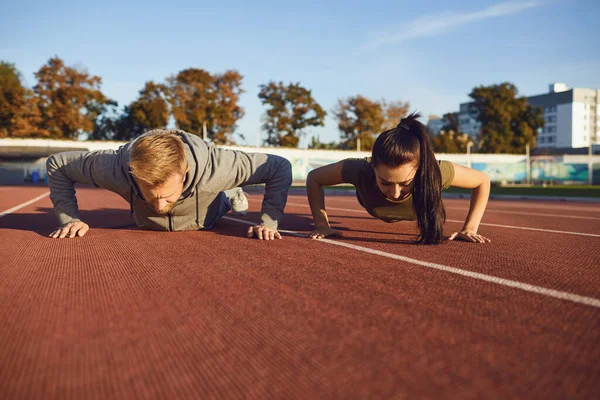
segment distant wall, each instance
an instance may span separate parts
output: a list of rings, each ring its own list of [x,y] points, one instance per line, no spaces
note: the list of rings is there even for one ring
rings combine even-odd
[[[116,150],[126,142],[96,141],[66,141],[35,139],[0,139],[0,184],[14,184],[31,181],[33,173],[37,172],[38,182],[43,183],[46,177],[45,166],[46,156],[39,158],[40,154],[52,154],[59,151],[86,149],[90,151],[110,149]],[[468,166],[486,173],[493,182],[525,182],[527,174],[525,155],[475,154],[437,154],[438,159],[451,161],[459,165]],[[303,183],[310,170],[348,158],[370,157],[370,152],[327,150],[316,150],[230,146],[222,146],[230,149],[279,155],[289,160],[293,167],[293,178],[296,183]],[[563,155],[561,156],[550,156],[532,157],[531,176],[534,181],[588,183],[588,155]],[[600,170],[600,155],[593,158],[596,171]],[[594,174],[596,184],[600,182],[600,171]]]

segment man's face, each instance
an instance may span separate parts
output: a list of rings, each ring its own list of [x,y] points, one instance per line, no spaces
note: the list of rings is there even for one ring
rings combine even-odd
[[[185,178],[185,174],[178,173],[171,176],[163,185],[155,186],[151,186],[142,182],[138,183],[138,185],[146,202],[154,212],[163,215],[167,214],[174,206],[181,196]]]

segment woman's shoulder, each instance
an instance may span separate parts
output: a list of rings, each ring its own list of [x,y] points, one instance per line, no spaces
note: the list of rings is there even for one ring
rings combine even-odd
[[[355,185],[365,178],[365,175],[372,171],[371,164],[371,160],[370,156],[365,158],[349,158],[341,160],[342,164],[342,177],[345,183],[350,183]]]
[[[455,171],[453,163],[449,161],[443,160],[439,160],[438,162],[440,170],[442,182],[442,188],[447,189],[451,184],[454,179]]]
[[[370,167],[371,165],[371,157],[365,157],[363,158],[348,158],[341,160],[342,163],[351,167],[359,168]]]

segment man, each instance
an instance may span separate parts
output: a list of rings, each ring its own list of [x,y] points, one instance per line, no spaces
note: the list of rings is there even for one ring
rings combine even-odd
[[[196,136],[180,130],[163,130],[157,129],[149,132],[115,150],[95,151],[91,152],[79,151],[58,153],[48,158],[46,165],[51,199],[61,226],[50,234],[51,238],[82,237],[88,232],[89,226],[79,218],[74,183],[91,184],[115,192],[130,203],[131,212],[138,226],[148,229],[173,231],[207,229],[213,227],[217,220],[231,209],[239,215],[247,212],[248,204],[240,186],[265,183],[265,193],[262,205],[261,223],[248,228],[248,236],[266,240],[281,239],[278,228],[292,180],[290,163],[284,158],[272,155],[220,149]]]

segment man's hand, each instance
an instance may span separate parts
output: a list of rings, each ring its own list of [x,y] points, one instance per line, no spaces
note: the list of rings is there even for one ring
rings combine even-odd
[[[308,235],[309,238],[316,239],[320,239],[328,237],[337,236],[342,236],[342,232],[339,231],[327,226],[328,227],[321,227],[316,229]]]
[[[250,238],[255,237],[260,240],[267,240],[282,239],[282,237],[278,231],[267,227],[262,225],[256,225],[248,229],[247,236]]]
[[[89,226],[85,223],[81,221],[75,221],[68,223],[52,232],[49,236],[51,238],[73,238],[77,236],[82,237],[88,232]]]
[[[454,232],[447,240],[459,240],[478,243],[482,243],[491,242],[491,240],[481,235],[480,235],[473,231],[463,230],[464,231]]]

